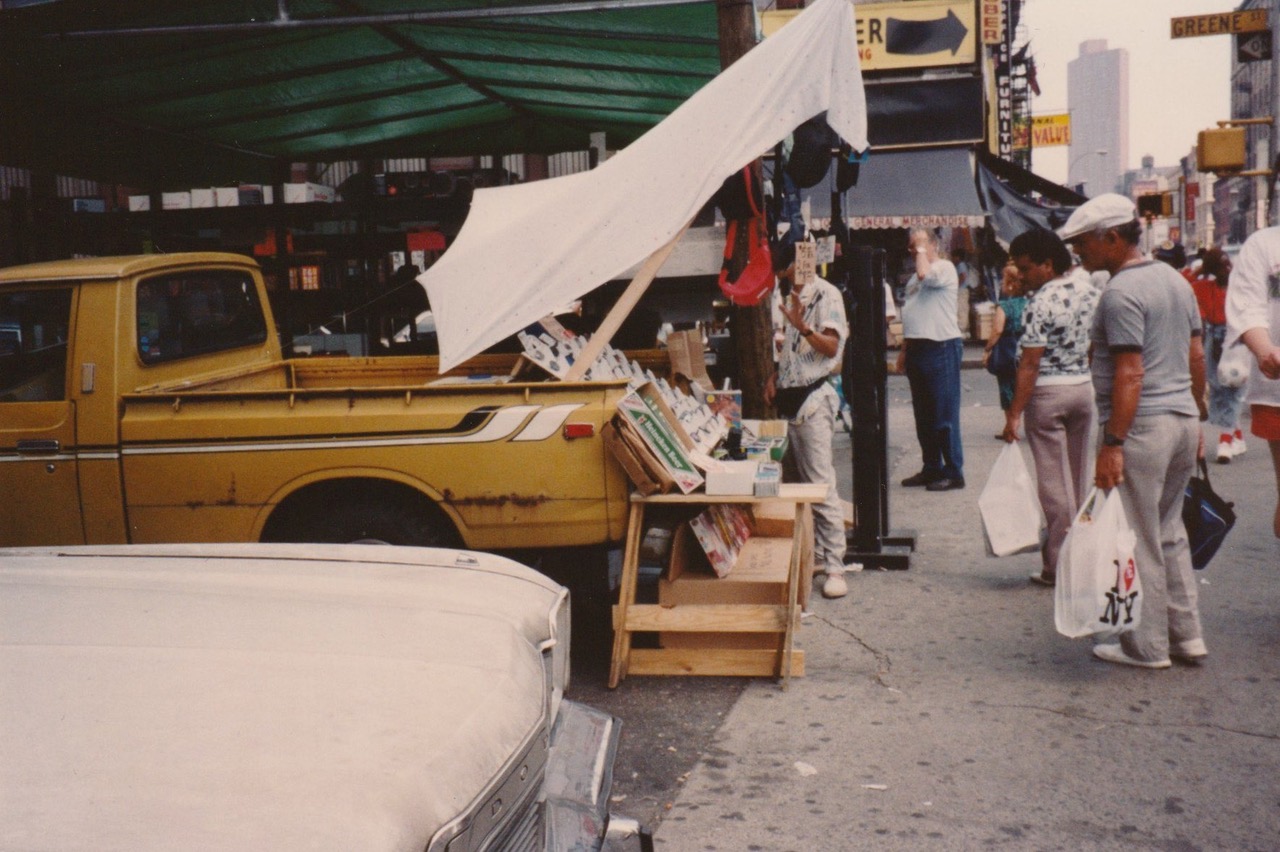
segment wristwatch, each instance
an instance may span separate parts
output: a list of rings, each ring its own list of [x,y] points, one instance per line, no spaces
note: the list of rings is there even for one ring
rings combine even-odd
[[[1120,447],[1124,445],[1126,439],[1117,437],[1108,432],[1104,431],[1103,436],[1103,445],[1109,447]]]

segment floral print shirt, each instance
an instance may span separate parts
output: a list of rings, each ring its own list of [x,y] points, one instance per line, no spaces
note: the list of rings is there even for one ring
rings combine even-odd
[[[1045,348],[1039,371],[1040,378],[1089,376],[1090,371],[1088,357],[1091,326],[1100,295],[1084,271],[1077,267],[1047,283],[1030,297],[1022,317],[1023,331],[1019,343],[1019,356],[1025,348]]]

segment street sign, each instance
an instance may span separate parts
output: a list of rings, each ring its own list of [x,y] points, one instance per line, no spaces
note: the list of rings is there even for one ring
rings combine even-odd
[[[1258,32],[1267,30],[1269,26],[1267,9],[1250,9],[1248,10],[1171,18],[1171,38],[1181,38],[1236,33]]]
[[[934,67],[973,64],[977,62],[979,34],[976,4],[971,0],[903,0],[889,3],[860,3],[855,6],[857,40],[862,71]],[[761,14],[764,36],[770,36],[797,15],[800,10],[769,10]]]
[[[1236,49],[1237,61],[1242,63],[1246,62],[1269,61],[1272,57],[1272,33],[1268,31],[1252,33],[1242,33],[1236,35]]]

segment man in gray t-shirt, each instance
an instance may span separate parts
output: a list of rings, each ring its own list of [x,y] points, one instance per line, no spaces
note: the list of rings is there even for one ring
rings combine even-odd
[[[1142,377],[1136,416],[1165,413],[1196,417],[1199,413],[1193,393],[1189,356],[1192,336],[1199,333],[1200,319],[1193,291],[1183,278],[1165,264],[1155,261],[1144,261],[1123,267],[1102,293],[1091,332],[1093,354],[1092,371],[1099,422],[1111,420],[1117,352],[1132,351],[1141,354]]]
[[[1103,194],[1080,206],[1060,231],[1089,271],[1106,270],[1112,276],[1100,299],[1092,327],[1092,372],[1101,438],[1095,466],[1095,485],[1102,490],[1118,488],[1129,524],[1136,535],[1134,560],[1144,599],[1138,624],[1120,635],[1118,644],[1096,644],[1093,655],[1108,662],[1148,668],[1168,668],[1171,658],[1195,664],[1207,656],[1197,605],[1197,588],[1180,514],[1185,490],[1203,446],[1198,419],[1206,419],[1204,362],[1198,310],[1189,284],[1168,266],[1150,261],[1138,250],[1141,229],[1132,200],[1116,194]],[[1126,589],[1115,588],[1117,599],[1126,596]]]

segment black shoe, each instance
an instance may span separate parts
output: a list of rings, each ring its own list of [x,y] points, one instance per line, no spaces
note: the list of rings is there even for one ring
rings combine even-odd
[[[965,482],[963,478],[941,478],[926,485],[926,490],[932,492],[941,491],[956,490],[965,488]]]
[[[922,471],[901,481],[903,487],[914,487],[927,486],[942,479],[941,473],[931,473]]]

